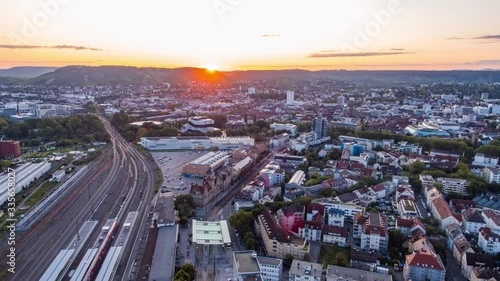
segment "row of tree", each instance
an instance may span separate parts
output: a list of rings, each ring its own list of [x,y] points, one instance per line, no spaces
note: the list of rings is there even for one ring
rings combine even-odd
[[[190,194],[183,194],[178,196],[175,200],[175,208],[178,212],[179,218],[180,219],[179,223],[182,225],[186,225],[189,221],[189,219],[193,217],[195,213],[195,206],[196,206],[195,202],[193,198]]]
[[[0,118],[0,132],[11,139],[21,140],[25,146],[35,146],[40,144],[40,141],[56,141],[62,146],[71,145],[75,143],[91,143],[95,141],[103,141],[108,142],[110,138],[101,121],[96,115],[75,115],[70,117],[49,117],[41,119],[28,119],[22,122],[13,123],[9,120],[4,118]]]

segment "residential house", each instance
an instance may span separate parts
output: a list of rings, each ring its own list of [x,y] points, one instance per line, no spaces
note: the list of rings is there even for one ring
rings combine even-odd
[[[338,266],[328,265],[326,272],[326,281],[347,281],[345,280],[354,281],[392,281],[392,275],[385,273],[380,273],[368,271],[352,268],[342,267]]]
[[[305,206],[305,215],[304,226],[301,228],[299,228],[299,236],[303,238],[307,239],[311,241],[321,241],[321,237],[324,220],[325,207],[320,204],[314,204],[312,203]]]
[[[440,196],[431,201],[430,209],[434,217],[438,219],[440,223],[440,227],[444,230],[448,224],[454,223],[461,224],[461,219],[459,220],[454,216],[447,202]]]
[[[353,250],[351,251],[351,255],[350,264],[351,268],[358,269],[366,271],[371,271],[373,272],[377,270],[377,266],[379,262],[378,259],[379,254],[375,253],[366,252],[358,250]]]
[[[495,233],[500,234],[500,213],[489,209],[486,209],[482,211],[482,215],[487,227],[490,228],[493,233]]]
[[[425,235],[426,233],[426,229],[422,221],[417,217],[413,217],[409,219],[399,218],[399,216],[396,220],[396,228],[400,230],[404,236],[411,236],[416,233],[419,232]]]
[[[399,216],[406,219],[419,216],[418,215],[418,213],[416,205],[414,200],[408,199],[404,199],[400,197],[397,202],[397,209],[399,213]]]
[[[490,254],[496,254],[500,252],[500,236],[492,231],[490,228],[481,228],[479,232],[478,243],[478,245],[485,253]]]
[[[388,250],[388,243],[389,237],[386,220],[385,216],[377,212],[372,213],[364,214],[360,213],[356,215],[353,226],[353,238],[361,238],[361,244],[360,248],[364,251],[369,251],[378,252],[383,254],[387,254]]]
[[[487,281],[500,280],[500,269],[496,268],[490,269],[492,268],[487,268],[477,267],[472,270],[471,278],[470,281]]]
[[[340,203],[335,200],[331,198],[322,198],[312,201],[315,203],[321,204],[325,206],[325,213],[330,216],[331,214],[338,215],[342,215],[347,220],[353,220],[356,214],[363,212],[365,208],[361,206],[353,204],[346,204]],[[330,222],[330,217],[328,221]]]
[[[467,252],[468,253],[474,253],[474,251],[466,238],[462,236],[458,238],[453,241],[453,247],[452,251],[453,255],[459,266],[461,266],[461,263],[463,255]]]
[[[480,228],[487,227],[487,225],[483,217],[480,212],[475,209],[467,209],[462,211],[462,218],[463,228],[466,232],[471,233],[478,233],[480,229]]]
[[[418,243],[424,245],[421,247],[419,246],[414,249],[412,254],[406,256],[403,272],[403,277],[405,281],[444,281],[446,276],[446,270],[441,259],[432,246],[424,237],[422,242],[418,241]]]
[[[280,226],[277,220],[269,209],[265,208],[258,216],[255,222],[255,229],[258,236],[262,239],[264,247],[268,256],[282,258],[288,255],[290,255],[297,259],[303,259],[305,254],[309,254],[309,244],[306,239],[300,238],[295,238]]]
[[[481,254],[477,253],[467,252],[462,256],[461,269],[462,274],[467,280],[471,280],[472,272],[474,268],[492,268],[496,267],[494,258],[490,255]]]
[[[337,245],[340,247],[349,247],[349,228],[345,226],[340,226],[324,225],[323,232],[323,242]]]

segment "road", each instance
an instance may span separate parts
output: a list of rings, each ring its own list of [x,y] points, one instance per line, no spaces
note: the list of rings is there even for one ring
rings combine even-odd
[[[214,219],[219,219],[219,215],[221,210],[223,209],[225,205],[230,204],[235,197],[239,194],[244,186],[249,182],[255,178],[264,167],[267,164],[273,159],[274,155],[273,153],[269,153],[266,157],[263,158],[259,164],[254,167],[250,172],[232,186],[235,187],[229,192],[214,205],[214,207],[209,210],[205,218]]]
[[[12,280],[38,280],[61,249],[64,249],[77,233],[77,229],[87,220],[95,220],[99,222],[93,233],[69,270],[75,268],[89,245],[95,241],[102,226],[107,219],[117,217],[120,227],[129,211],[139,211],[138,221],[129,241],[140,241],[139,230],[145,227],[147,211],[154,189],[155,178],[154,165],[148,161],[119,135],[106,119],[101,118],[107,131],[111,135],[112,151],[104,154],[92,163],[88,172],[77,182],[76,187],[63,198],[44,218],[28,231],[24,233],[17,233],[16,242],[16,251],[18,262],[16,266],[16,273],[7,277]],[[125,265],[135,263],[140,257],[140,243],[135,243],[133,247],[128,246],[123,256],[131,259],[121,262]],[[129,275],[135,280],[133,266],[130,267]],[[2,272],[6,269],[6,261],[2,260]],[[7,243],[2,243],[0,250],[5,251]],[[125,266],[121,266],[122,271]]]
[[[425,201],[425,198],[422,193],[419,193],[415,194],[415,199],[419,215],[423,218],[424,218],[428,217],[428,213],[427,208]]]

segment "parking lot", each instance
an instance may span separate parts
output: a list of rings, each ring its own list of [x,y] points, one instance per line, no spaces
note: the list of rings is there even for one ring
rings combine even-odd
[[[182,175],[182,169],[184,165],[199,157],[203,156],[208,151],[176,151],[174,152],[156,152],[152,153],[153,157],[160,168],[164,177],[164,181],[160,192],[164,193],[171,194],[175,197],[181,194],[186,194],[190,192],[190,188],[192,184],[203,184],[203,179],[198,178],[186,177]]]

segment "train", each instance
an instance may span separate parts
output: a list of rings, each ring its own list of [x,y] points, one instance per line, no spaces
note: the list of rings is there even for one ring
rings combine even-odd
[[[101,231],[97,240],[92,248],[88,250],[83,259],[78,266],[71,278],[71,281],[93,280],[97,274],[112,243],[115,234],[118,229],[116,219],[109,219],[103,227]]]

